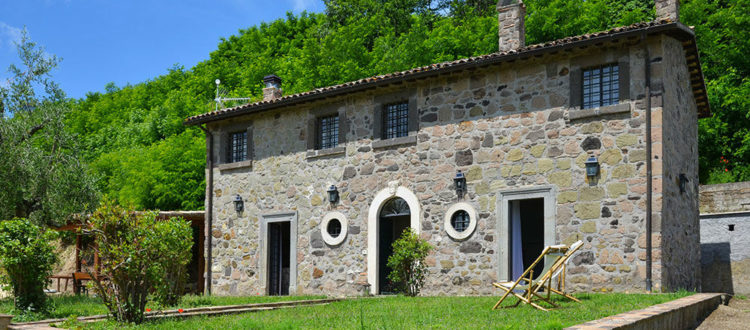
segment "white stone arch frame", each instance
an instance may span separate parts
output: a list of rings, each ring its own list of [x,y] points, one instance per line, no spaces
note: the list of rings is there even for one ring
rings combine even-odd
[[[496,260],[497,264],[497,278],[501,281],[515,280],[511,278],[509,263],[509,249],[510,245],[509,232],[509,202],[515,200],[543,198],[544,202],[544,246],[555,245],[556,237],[556,190],[554,186],[550,185],[543,185],[541,186],[536,186],[503,190],[497,192],[497,202],[496,206],[497,214],[497,232],[498,238],[497,247],[498,251]]]
[[[410,209],[410,226],[418,235],[420,232],[420,222],[421,208],[417,196],[410,190],[402,186],[398,186],[398,182],[389,182],[389,187],[380,191],[375,196],[368,211],[368,228],[367,266],[368,282],[370,285],[370,293],[377,294],[379,288],[378,277],[378,273],[379,269],[378,260],[379,242],[378,238],[379,226],[379,216],[382,206],[388,201],[394,198],[401,198],[406,202]]]
[[[345,239],[348,232],[348,221],[346,217],[343,213],[336,211],[325,214],[321,222],[320,227],[321,232],[324,242],[330,246],[336,246],[342,243]],[[338,220],[341,225],[341,232],[337,237],[333,237],[328,233],[327,228],[330,221],[335,219]]]
[[[456,240],[464,240],[472,235],[476,228],[478,219],[476,209],[471,205],[465,202],[459,202],[449,207],[445,214],[444,221],[444,227],[447,234],[452,238]],[[458,211],[462,211],[460,210],[467,212],[469,216],[470,220],[468,228],[461,232],[456,231],[453,227],[451,223],[452,216]]]

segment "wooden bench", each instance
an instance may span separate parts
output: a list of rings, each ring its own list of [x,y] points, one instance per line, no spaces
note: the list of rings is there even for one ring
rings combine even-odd
[[[73,276],[69,275],[53,275],[48,278],[54,281],[56,278],[57,282],[56,289],[57,287],[57,292],[61,292],[60,289],[61,280],[65,280],[65,284],[64,288],[66,292],[68,287],[68,282],[73,279]]]

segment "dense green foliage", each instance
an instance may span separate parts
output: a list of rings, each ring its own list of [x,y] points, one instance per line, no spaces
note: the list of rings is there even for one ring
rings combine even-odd
[[[191,249],[193,244],[190,223],[181,218],[173,218],[168,221],[160,221],[155,224],[155,231],[167,239],[160,242],[159,250],[161,251],[161,261],[154,264],[155,283],[154,300],[162,306],[175,306],[179,304],[185,292],[185,287],[187,280],[187,265],[191,259]]]
[[[262,77],[273,72],[283,79],[283,90],[288,94],[371,76],[449,60],[490,53],[497,50],[497,20],[494,9],[496,0],[449,0],[435,1],[413,0],[326,0],[326,12],[322,14],[287,14],[286,18],[240,30],[237,34],[221,40],[209,59],[188,70],[178,66],[150,81],[120,88],[110,84],[104,93],[92,93],[74,103],[75,111],[67,117],[68,126],[83,140],[85,158],[97,175],[101,176],[100,187],[103,192],[142,209],[200,209],[204,200],[205,137],[198,128],[182,126],[183,118],[213,110],[214,79],[222,79],[222,95],[261,98]],[[700,122],[702,183],[748,179],[750,151],[748,133],[748,56],[748,1],[693,0],[682,3],[682,17],[686,24],[695,25],[714,116]],[[651,0],[527,0],[526,33],[529,44],[650,20],[655,16]],[[729,165],[718,163],[721,155],[729,160]]]
[[[57,65],[59,60],[28,39],[25,29],[17,48],[21,66],[9,65],[11,76],[7,84],[0,84],[0,170],[0,220],[14,217],[25,218],[39,224],[62,224],[70,214],[84,211],[88,205],[96,201],[94,182],[87,174],[87,168],[79,159],[79,148],[75,135],[65,128],[64,117],[70,110],[68,102],[64,100],[64,93],[50,78],[51,72]]]
[[[388,275],[388,279],[394,283],[398,292],[411,296],[417,296],[422,288],[427,272],[427,267],[425,263],[425,259],[433,248],[429,243],[422,239],[414,232],[412,228],[407,228],[397,240],[392,243],[393,252],[387,261],[387,265],[392,271]]]
[[[705,0],[692,0],[682,6],[682,21],[689,25],[694,25],[712,112],[712,117],[699,120],[700,179],[702,183],[714,183],[750,181],[750,55],[750,0],[733,0],[727,1]]]
[[[173,278],[167,274],[175,267],[184,267],[189,261],[192,244],[190,224],[179,218],[157,221],[155,212],[137,213],[133,210],[116,205],[111,201],[105,200],[99,208],[86,220],[84,234],[91,235],[97,243],[95,250],[100,258],[100,273],[104,278],[93,277],[94,287],[98,295],[117,321],[139,323],[143,321],[143,314],[151,288],[156,288],[157,297],[161,302],[172,301],[174,293]]]
[[[47,311],[47,297],[44,291],[49,281],[47,277],[52,275],[52,269],[57,259],[54,249],[51,243],[56,237],[56,233],[39,227],[27,220],[18,218],[0,222],[0,266],[2,270],[0,274],[0,282],[13,293],[15,310],[22,312],[43,313]]]

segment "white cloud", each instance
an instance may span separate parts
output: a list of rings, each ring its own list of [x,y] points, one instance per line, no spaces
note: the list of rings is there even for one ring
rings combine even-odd
[[[14,49],[15,47],[14,43],[20,42],[21,38],[22,30],[21,28],[14,27],[7,24],[1,21],[0,22],[0,49],[6,48],[9,49]]]

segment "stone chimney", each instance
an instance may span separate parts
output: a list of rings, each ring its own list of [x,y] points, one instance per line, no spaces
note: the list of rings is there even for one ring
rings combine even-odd
[[[272,101],[278,99],[282,97],[281,78],[273,74],[264,77],[263,80],[265,86],[263,89],[263,101]]]
[[[655,7],[656,15],[657,19],[669,19],[674,22],[679,22],[679,0],[655,0]]]
[[[499,0],[496,8],[498,12],[498,21],[499,51],[504,52],[518,49],[525,46],[525,27],[524,22],[525,10],[525,6],[521,0]]]

